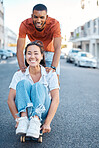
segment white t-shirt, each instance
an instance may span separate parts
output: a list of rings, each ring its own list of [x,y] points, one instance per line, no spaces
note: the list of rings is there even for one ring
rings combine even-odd
[[[51,72],[47,73],[44,67],[40,65],[41,67],[41,77],[39,81],[40,83],[47,87],[49,91],[53,90],[54,89],[59,88],[57,76],[56,72],[49,71]],[[16,72],[15,73],[9,86],[9,88],[14,88],[12,89],[16,90],[16,86],[19,81],[24,80],[28,80],[33,86],[34,83],[29,73],[29,68],[28,66],[25,72],[26,73],[22,73],[21,70]]]

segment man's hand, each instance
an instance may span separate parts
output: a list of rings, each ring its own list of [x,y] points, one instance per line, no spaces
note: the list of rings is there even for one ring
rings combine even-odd
[[[55,71],[53,68],[49,67],[45,67],[47,73],[49,73],[52,69],[52,72],[56,72]]]
[[[42,133],[48,133],[52,130],[51,129],[50,125],[43,124],[42,128],[41,126]]]
[[[25,43],[26,39],[24,38],[18,38],[17,43],[17,57],[19,66],[22,72],[25,72],[25,68],[26,70],[24,60],[24,56],[23,52],[25,47]]]
[[[27,67],[25,66],[17,70],[20,71],[20,70],[24,73],[25,72]]]
[[[25,72],[27,67],[25,66],[20,68],[23,73]]]

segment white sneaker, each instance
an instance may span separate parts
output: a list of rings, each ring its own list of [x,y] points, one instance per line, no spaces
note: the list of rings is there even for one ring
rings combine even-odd
[[[35,117],[34,118],[32,117],[29,124],[29,128],[28,128],[26,136],[30,137],[39,138],[40,132],[40,128],[41,124],[39,119]]]
[[[29,121],[26,115],[25,117],[21,117],[18,119],[19,123],[17,129],[16,130],[16,134],[26,134],[27,133],[27,129],[29,124]]]

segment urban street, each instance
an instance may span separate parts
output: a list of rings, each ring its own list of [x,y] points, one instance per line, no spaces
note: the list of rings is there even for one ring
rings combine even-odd
[[[68,63],[66,63],[66,59],[61,59],[61,64],[60,87],[60,103],[56,114],[51,124],[51,132],[43,135],[43,141],[42,143],[38,143],[33,141],[26,141],[25,143],[21,143],[20,140],[20,136],[15,134],[15,122],[10,112],[7,104],[7,100],[9,91],[9,85],[11,81],[13,75],[15,71],[19,70],[17,62],[16,57],[15,57],[4,60],[0,60],[0,89],[1,87],[0,96],[0,108],[1,112],[0,117],[0,147],[3,148],[33,148],[31,147],[38,148],[99,148],[99,69],[87,68],[74,66],[74,64]]]

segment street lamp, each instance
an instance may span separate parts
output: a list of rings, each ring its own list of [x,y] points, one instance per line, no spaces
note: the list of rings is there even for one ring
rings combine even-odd
[[[99,1],[97,0],[97,6],[99,6]]]
[[[81,8],[84,9],[85,7],[85,0],[81,0]]]

